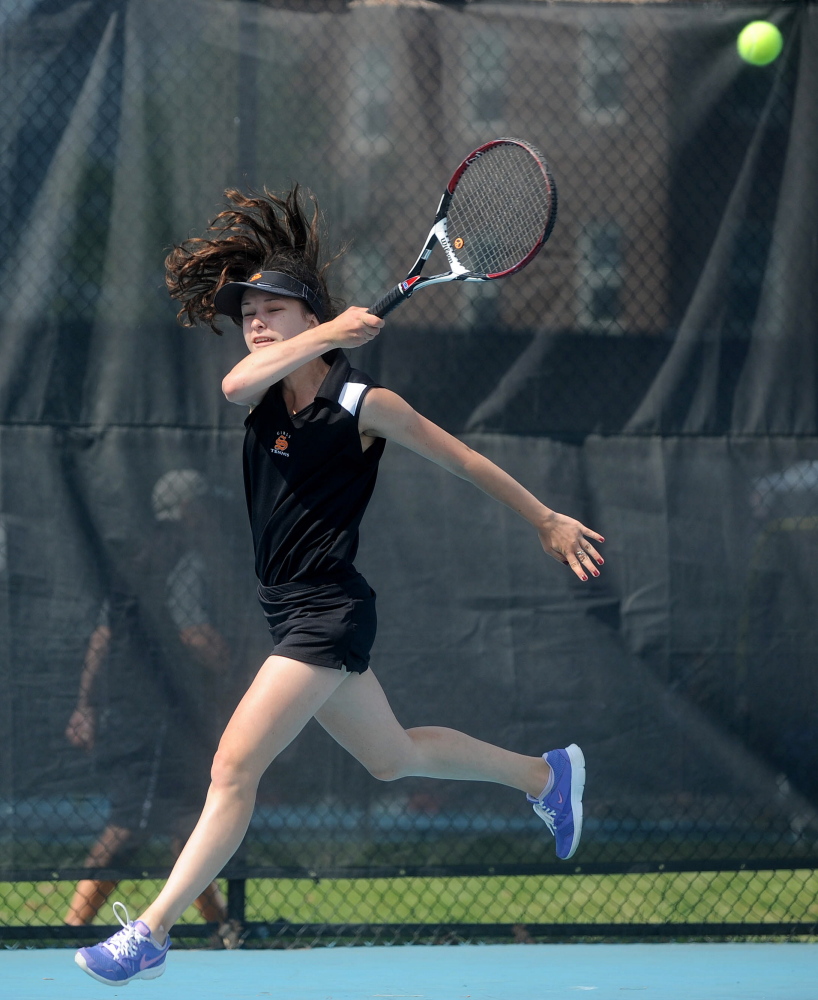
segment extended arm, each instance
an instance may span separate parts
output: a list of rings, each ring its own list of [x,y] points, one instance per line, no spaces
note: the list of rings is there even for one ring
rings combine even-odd
[[[478,487],[484,492],[516,512],[534,527],[546,554],[568,565],[580,579],[587,580],[586,565],[593,576],[600,575],[592,561],[601,565],[603,560],[589,539],[604,542],[602,536],[573,519],[549,509],[514,479],[490,461],[418,413],[394,392],[376,387],[366,395],[361,411],[359,426],[363,434],[392,440]]]

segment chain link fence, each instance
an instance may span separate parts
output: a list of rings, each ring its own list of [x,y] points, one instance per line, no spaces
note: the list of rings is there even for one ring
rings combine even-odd
[[[372,662],[402,723],[448,725],[527,754],[577,740],[589,759],[585,837],[575,860],[557,863],[552,841],[520,795],[502,787],[421,780],[378,783],[312,723],[265,775],[250,830],[236,857],[184,916],[178,938],[215,947],[595,937],[813,933],[818,920],[818,757],[815,551],[818,540],[818,418],[816,414],[817,12],[814,3],[671,4],[185,0],[5,0],[0,6],[0,253],[2,419],[0,437],[0,942],[88,942],[109,924],[113,891],[136,912],[152,897],[199,815],[218,734],[269,648],[255,593],[240,464],[243,414],[223,401],[218,385],[244,348],[229,321],[222,337],[179,328],[163,285],[163,255],[220,211],[224,188],[287,190],[296,180],[318,196],[338,259],[330,273],[333,293],[350,303],[368,304],[402,277],[424,240],[443,184],[467,151],[495,135],[521,135],[545,152],[560,192],[555,234],[535,262],[508,281],[431,287],[391,315],[383,335],[355,355],[355,363],[510,472],[552,507],[572,514],[606,535],[606,575],[589,591],[533,551],[528,527],[436,468],[390,447],[363,534],[358,565],[379,592],[381,627]],[[784,34],[784,53],[766,68],[741,63],[734,44],[742,25],[771,17]]]

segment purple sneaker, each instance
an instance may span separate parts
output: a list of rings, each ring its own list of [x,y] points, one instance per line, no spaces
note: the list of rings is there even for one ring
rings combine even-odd
[[[164,946],[160,948],[154,943],[149,927],[142,921],[129,922],[127,910],[121,902],[115,902],[113,906],[114,912],[123,929],[113,935],[104,942],[91,948],[82,948],[75,954],[75,962],[87,973],[100,982],[114,986],[123,986],[137,978],[152,979],[161,976],[165,970],[165,958],[170,945],[169,935]],[[117,906],[123,910],[124,920],[118,911]]]
[[[552,769],[554,778],[551,790],[540,799],[526,795],[536,814],[544,821],[556,840],[556,854],[560,859],[567,860],[573,856],[580,841],[583,820],[582,799],[585,782],[585,761],[581,749],[574,743],[565,748],[548,751],[543,757]]]

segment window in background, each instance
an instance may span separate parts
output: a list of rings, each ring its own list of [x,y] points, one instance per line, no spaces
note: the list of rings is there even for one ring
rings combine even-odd
[[[474,30],[469,37],[465,50],[463,68],[463,91],[465,99],[465,119],[474,132],[491,137],[502,132],[505,126],[508,83],[508,47],[503,33],[500,29],[484,27]]]
[[[627,118],[624,105],[627,62],[625,52],[625,37],[620,27],[612,25],[599,25],[584,30],[580,39],[580,86],[579,90],[580,116],[583,121],[598,124],[615,124],[623,121]]]
[[[362,156],[382,155],[388,152],[392,145],[390,134],[394,73],[390,60],[390,52],[383,46],[374,44],[364,47],[356,59],[350,95],[348,114],[348,135],[352,151]]]
[[[499,297],[501,281],[489,281],[480,283],[466,282],[460,284],[463,305],[459,313],[459,326],[466,330],[475,329],[481,329],[498,326],[501,318]]]
[[[621,324],[624,261],[622,228],[618,223],[611,221],[594,221],[585,225],[580,237],[578,259],[579,288],[578,301],[579,308],[578,323],[582,330],[619,334],[623,332]]]

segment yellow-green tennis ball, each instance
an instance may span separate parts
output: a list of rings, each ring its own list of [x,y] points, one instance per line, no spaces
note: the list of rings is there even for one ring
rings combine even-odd
[[[783,40],[780,30],[772,23],[765,21],[755,21],[746,25],[738,36],[737,45],[738,51],[741,58],[752,65],[763,66],[773,62],[781,52],[783,45]]]

